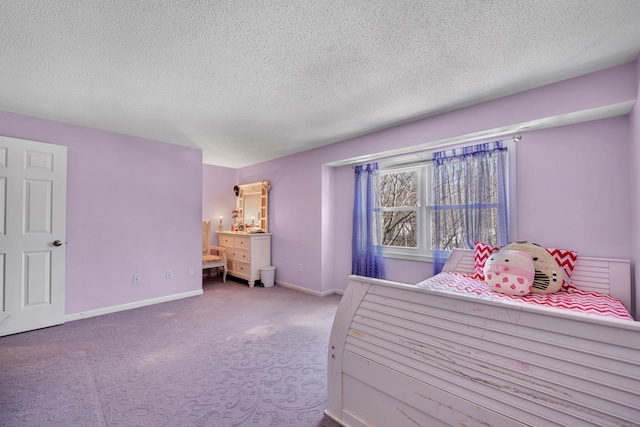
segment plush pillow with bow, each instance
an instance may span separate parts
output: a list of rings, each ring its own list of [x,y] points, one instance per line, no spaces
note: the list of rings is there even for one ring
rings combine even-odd
[[[484,277],[488,287],[494,291],[510,295],[522,296],[531,293],[535,270],[533,260],[526,252],[515,250],[502,249],[491,254],[484,264]]]
[[[544,248],[538,245],[526,242],[514,242],[503,247],[502,249],[522,251],[531,256],[535,269],[535,275],[531,292],[537,294],[547,294],[554,293],[561,289],[563,283],[564,271],[558,264],[550,253]]]

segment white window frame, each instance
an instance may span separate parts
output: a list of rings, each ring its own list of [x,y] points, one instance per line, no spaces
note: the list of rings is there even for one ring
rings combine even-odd
[[[417,172],[418,186],[418,201],[416,207],[396,208],[381,208],[381,212],[389,211],[416,210],[417,242],[417,247],[382,246],[382,251],[383,257],[405,259],[424,260],[428,258],[431,249],[431,233],[427,231],[429,226],[431,213],[428,186],[430,179],[429,175],[431,160],[417,163],[413,162],[409,164],[403,163],[391,162],[379,164],[379,169],[381,174],[387,172],[401,172],[414,170]]]
[[[418,214],[416,221],[418,229],[418,240],[416,248],[384,246],[381,247],[383,257],[390,258],[433,262],[431,226],[433,207],[432,195],[430,190],[433,164],[431,158],[433,152],[421,154],[421,160],[379,162],[379,170],[381,174],[390,171],[396,171],[401,172],[406,170],[417,169],[421,171],[418,176],[419,182],[419,198],[417,210]],[[517,237],[515,233],[517,229],[516,220],[516,199],[515,195],[516,181],[515,167],[516,163],[516,144],[512,141],[503,141],[504,145],[507,149],[506,180],[509,215],[510,241],[516,241]],[[399,209],[380,208],[382,212]],[[470,145],[469,142],[463,146]]]

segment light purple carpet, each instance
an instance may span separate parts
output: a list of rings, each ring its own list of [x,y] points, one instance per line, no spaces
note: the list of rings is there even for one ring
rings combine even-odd
[[[214,278],[206,280],[202,296],[72,322],[59,326],[0,338],[0,426],[312,426],[333,427],[339,425],[323,415],[326,403],[326,360],[330,329],[341,296],[318,297],[278,286],[267,288],[249,288],[246,284]]]

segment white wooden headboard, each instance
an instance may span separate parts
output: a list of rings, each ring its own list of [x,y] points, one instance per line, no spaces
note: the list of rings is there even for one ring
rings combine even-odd
[[[611,295],[619,299],[630,312],[632,308],[630,261],[626,260],[584,257],[579,256],[572,274],[571,279],[575,286],[583,290],[594,291]],[[471,274],[475,272],[474,250],[462,249],[454,249],[444,266],[443,271],[457,272],[464,274]]]

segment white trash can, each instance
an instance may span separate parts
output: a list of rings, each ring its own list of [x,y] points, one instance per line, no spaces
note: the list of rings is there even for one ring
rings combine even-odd
[[[274,285],[275,271],[276,266],[265,266],[267,267],[262,267],[260,268],[261,280],[263,286],[266,287],[271,287]]]

